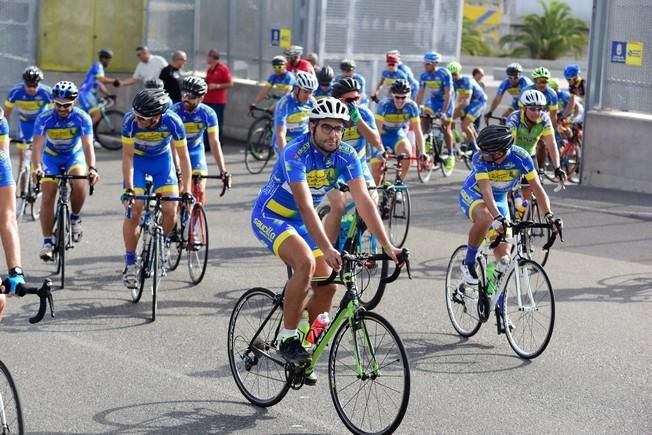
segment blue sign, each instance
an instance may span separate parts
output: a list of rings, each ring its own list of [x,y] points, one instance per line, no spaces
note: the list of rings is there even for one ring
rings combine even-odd
[[[274,46],[278,46],[280,45],[281,33],[281,29],[271,29],[271,45]]]
[[[626,51],[627,41],[612,41],[611,52],[611,63],[626,63],[626,55],[627,49]]]

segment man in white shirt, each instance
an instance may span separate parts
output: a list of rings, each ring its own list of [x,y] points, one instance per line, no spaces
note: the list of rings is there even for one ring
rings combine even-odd
[[[136,49],[137,56],[140,60],[132,77],[124,80],[117,81],[117,86],[127,86],[132,85],[139,81],[143,83],[149,80],[158,79],[162,69],[168,65],[167,61],[161,56],[151,54],[150,50],[145,46],[141,46]]]

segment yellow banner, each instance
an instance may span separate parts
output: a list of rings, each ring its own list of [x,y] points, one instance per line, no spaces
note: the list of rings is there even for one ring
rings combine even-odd
[[[291,29],[280,29],[280,44],[279,42],[280,47],[285,48],[289,47],[291,44]]]
[[[626,47],[626,52],[625,63],[629,65],[642,66],[643,52],[643,42],[628,41]]]

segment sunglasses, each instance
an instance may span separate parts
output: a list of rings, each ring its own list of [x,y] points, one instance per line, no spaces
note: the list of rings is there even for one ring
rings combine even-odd
[[[349,103],[357,102],[360,98],[360,96],[356,96],[358,97],[352,97],[346,98],[345,97],[344,102],[348,104]]]
[[[284,65],[274,65],[273,68],[275,70],[282,70],[286,68],[286,66]]]
[[[200,98],[200,96],[194,94],[194,93],[189,92],[185,92],[183,93],[182,94],[182,98],[189,99],[193,100],[196,99]]]
[[[425,65],[430,65],[434,66],[437,64],[433,62],[425,62]]]
[[[148,121],[152,119],[154,117],[145,117],[141,115],[137,114],[135,114],[136,119],[142,121]]]
[[[332,126],[327,124],[320,124],[320,126],[323,132],[327,134],[332,134],[330,133],[335,132],[339,135],[342,135],[344,129],[343,126],[339,126],[335,127]]]
[[[548,80],[543,79],[542,80],[538,80],[537,79],[536,84],[547,84],[548,82]]]
[[[508,79],[513,80],[515,80],[519,78],[519,76],[508,76]]]
[[[397,96],[398,95],[393,95],[393,98],[399,100],[403,100],[407,99],[407,95]]]
[[[57,108],[68,108],[73,106],[74,102],[74,101],[67,102],[63,103],[55,101],[55,103],[54,103]]]
[[[28,88],[37,88],[39,84],[37,83],[31,83],[25,82],[25,86]]]
[[[395,63],[387,63],[388,68],[389,67],[394,67],[398,65]]]

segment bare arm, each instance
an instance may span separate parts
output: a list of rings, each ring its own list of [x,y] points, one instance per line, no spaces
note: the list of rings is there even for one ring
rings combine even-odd
[[[442,108],[442,112],[443,110],[445,112],[449,106],[451,98],[450,93],[450,87],[448,86],[444,88],[444,100]]]
[[[489,110],[489,112],[493,112],[495,110],[502,100],[503,95],[500,94],[496,94],[496,95],[492,101]]]
[[[132,77],[124,80],[119,80],[120,86],[129,86],[134,84],[138,82],[138,81],[136,78]]]
[[[423,135],[420,123],[418,119],[411,122],[412,126],[412,130],[414,131],[417,150],[420,155],[425,155],[425,148]]]
[[[217,131],[212,131],[208,133],[208,138],[211,152],[215,160],[216,164],[219,169],[221,174],[227,172],[223,155],[221,145]]]
[[[567,105],[562,116],[564,118],[568,117],[573,111],[575,107],[576,103],[575,105],[576,98],[575,94],[571,94]]]
[[[421,106],[423,104],[423,100],[425,92],[425,86],[420,86],[416,97],[416,102],[418,106]]]
[[[13,107],[7,107],[5,104],[4,106],[4,117],[9,121],[10,116],[13,109]]]
[[[478,185],[479,187],[488,210],[494,218],[495,217],[501,215],[501,214],[497,207],[493,194],[490,181],[487,178],[482,180],[478,180]]]
[[[43,147],[45,140],[44,136],[35,134],[33,138],[32,147],[32,164],[34,172],[42,171],[42,157]]]
[[[543,140],[551,160],[552,160],[554,168],[560,168],[560,160],[559,151],[556,142],[554,134],[549,135],[545,136],[544,135]]]
[[[535,177],[531,180],[529,180],[530,186],[537,198],[537,203],[541,208],[544,215],[551,212],[550,204],[549,199],[538,177]]]
[[[128,144],[123,141],[122,166],[123,182],[125,189],[129,189],[133,190],[133,166],[134,144],[132,143]]]
[[[93,143],[93,135],[83,135],[81,139],[83,150],[87,164],[90,168],[95,168],[96,164],[96,160]],[[95,185],[99,180],[99,176],[95,170],[95,175],[89,180],[91,185]]]
[[[178,160],[179,168],[182,172],[183,186],[183,192],[191,192],[192,169],[189,156],[186,139],[183,139],[180,143],[174,146],[178,156]]]
[[[266,86],[262,88],[256,97],[254,103],[257,104],[265,98],[268,94],[271,88]]]

